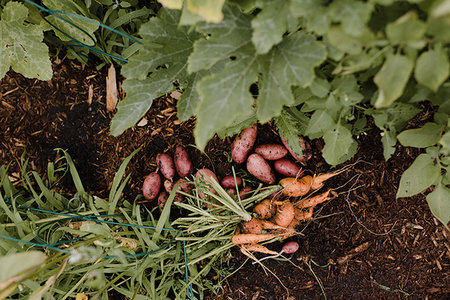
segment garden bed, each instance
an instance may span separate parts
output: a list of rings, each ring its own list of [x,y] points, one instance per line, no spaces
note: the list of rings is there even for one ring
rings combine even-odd
[[[313,221],[301,225],[301,235],[292,238],[300,243],[300,250],[292,256],[293,265],[282,261],[268,260],[264,263],[279,279],[250,262],[240,267],[247,258],[235,250],[229,267],[239,270],[223,282],[218,295],[209,294],[211,299],[281,299],[291,296],[295,299],[321,298],[323,292],[330,298],[390,299],[402,297],[444,299],[450,292],[450,262],[449,233],[431,214],[423,193],[414,197],[395,199],[401,174],[407,169],[418,154],[418,150],[397,145],[396,152],[387,163],[383,157],[379,130],[372,126],[358,141],[358,154],[344,165],[354,164],[349,170],[328,181],[327,186],[338,189],[340,196],[322,206]],[[176,95],[167,95],[156,101],[145,117],[146,121],[117,137],[109,135],[109,127],[112,114],[106,113],[105,96],[106,70],[97,71],[94,66],[85,66],[63,59],[53,63],[54,76],[51,81],[45,82],[26,78],[11,71],[0,82],[0,165],[11,163],[12,180],[18,179],[20,158],[23,153],[30,158],[30,164],[40,174],[44,176],[48,162],[55,160],[55,148],[68,149],[87,191],[91,194],[106,198],[114,176],[124,158],[136,149],[141,148],[128,165],[127,173],[131,173],[130,183],[123,195],[132,202],[139,193],[145,176],[156,169],[155,160],[157,154],[163,152],[173,153],[177,144],[193,146],[187,148],[196,168],[213,168],[219,177],[230,175],[232,165],[239,171],[240,166],[229,161],[230,138],[219,140],[216,136],[206,147],[206,156],[196,149],[193,135],[194,119],[181,124],[176,117]],[[314,173],[326,172],[330,167],[320,158],[321,141],[313,140],[312,145],[314,155],[305,168]],[[269,123],[261,126],[259,142],[279,142],[278,136]],[[424,103],[422,112],[409,123],[412,128],[427,121],[431,116],[432,107]],[[70,180],[66,180],[57,187],[67,193],[72,193]],[[92,100],[88,98],[90,86],[93,90]],[[143,205],[153,206],[156,204],[142,201]],[[213,282],[217,274],[210,274]]]

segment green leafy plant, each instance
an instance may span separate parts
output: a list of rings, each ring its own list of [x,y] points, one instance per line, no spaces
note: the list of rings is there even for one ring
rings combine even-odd
[[[136,123],[143,116],[157,96],[179,88],[183,93],[178,103],[178,116],[183,122],[192,116],[196,117],[195,137],[197,145],[201,150],[216,132],[221,137],[234,134],[255,122],[264,123],[273,120],[280,133],[285,134],[288,145],[294,145],[293,138],[300,134],[313,139],[324,139],[322,155],[330,165],[335,166],[351,158],[357,151],[356,137],[365,131],[368,118],[373,118],[376,126],[381,128],[385,159],[389,159],[394,154],[398,136],[409,120],[420,112],[416,105],[423,100],[439,107],[446,101],[449,70],[448,46],[450,29],[449,21],[450,13],[445,8],[446,1],[368,1],[340,0],[331,2],[295,0],[285,1],[281,4],[277,1],[220,1],[204,6],[201,14],[194,8],[198,1],[159,1],[166,7],[138,30],[143,42],[138,52],[121,71],[126,78],[123,86],[127,96],[118,106],[118,111],[111,124],[111,134],[117,135]],[[444,128],[438,125],[427,125],[424,129],[443,132]],[[438,119],[448,119],[449,112],[440,108]],[[258,95],[253,95],[250,90],[257,85]],[[440,158],[432,163],[438,170],[440,162]],[[217,19],[219,9],[223,15]],[[299,146],[296,151],[301,155]]]

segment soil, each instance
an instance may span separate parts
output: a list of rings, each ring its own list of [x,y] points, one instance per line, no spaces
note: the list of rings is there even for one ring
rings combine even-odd
[[[351,166],[348,170],[327,182],[327,186],[335,189],[339,196],[321,206],[313,220],[300,226],[301,235],[292,238],[300,243],[300,251],[288,257],[291,261],[265,260],[264,264],[271,272],[266,273],[262,267],[251,263],[239,251],[234,251],[229,267],[239,270],[224,281],[218,294],[209,294],[208,299],[315,299],[327,297],[333,299],[446,299],[450,293],[450,233],[432,216],[425,199],[427,191],[414,197],[396,199],[395,195],[401,175],[420,152],[416,149],[398,146],[394,155],[388,162],[384,161],[379,131],[372,126],[365,134],[360,136],[358,153],[352,160],[339,167]],[[116,138],[109,134],[109,126],[113,113],[106,113],[105,94],[106,70],[97,71],[94,66],[87,66],[63,59],[55,59],[52,81],[44,82],[26,78],[11,71],[0,82],[0,165],[10,164],[11,179],[18,180],[21,167],[21,156],[28,157],[30,167],[45,176],[48,162],[56,160],[55,148],[67,149],[73,160],[88,193],[106,198],[115,173],[123,160],[137,148],[141,148],[128,165],[127,172],[133,174],[124,196],[131,200],[144,202],[139,190],[146,174],[156,170],[155,159],[157,154],[162,152],[173,153],[176,145],[185,145],[196,168],[214,168],[219,177],[229,175],[233,165],[239,171],[241,166],[229,162],[230,137],[220,141],[217,137],[206,147],[207,157],[195,148],[193,134],[194,120],[182,123],[176,119],[176,95],[167,95],[155,101],[141,126],[135,126]],[[313,158],[305,167],[311,174],[325,172],[331,168],[320,158],[321,141],[312,141]],[[277,143],[279,139],[270,124],[260,126],[258,143],[272,142]],[[424,102],[422,112],[407,126],[414,127],[430,118],[433,108]],[[61,182],[61,188],[72,186],[71,182]],[[93,91],[92,100],[88,97],[90,87]],[[280,250],[281,245],[273,245],[274,250]]]

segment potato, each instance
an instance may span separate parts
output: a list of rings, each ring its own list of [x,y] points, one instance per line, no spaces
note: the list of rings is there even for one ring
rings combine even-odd
[[[221,183],[222,187],[227,188],[235,188],[237,182],[237,186],[241,186],[242,184],[242,180],[240,177],[236,177],[236,182],[235,179],[233,176],[225,176],[221,181]]]
[[[302,157],[297,156],[288,146],[286,142],[282,136],[280,135],[282,141],[284,145],[292,156],[295,159],[300,162],[305,162],[312,158],[312,153],[310,145],[304,138],[299,135],[298,137],[299,139],[298,141],[301,147],[302,147],[303,153]]]
[[[177,146],[175,151],[174,160],[175,165],[177,173],[179,174],[179,176],[183,178],[191,174],[193,174],[194,168],[193,170],[193,165],[189,158],[188,152],[181,146]]]
[[[287,254],[291,254],[296,252],[299,248],[299,244],[295,241],[292,241],[285,243],[282,247],[283,252]]]
[[[167,179],[164,182],[164,188],[166,192],[170,194],[173,188],[174,184],[171,180]]]
[[[145,199],[151,200],[155,199],[158,195],[160,190],[161,184],[161,178],[159,174],[155,172],[152,172],[145,178],[142,189]]]
[[[175,175],[175,170],[174,163],[170,155],[163,153],[165,154],[159,154],[157,157],[157,165],[162,175],[167,179],[172,180]]]
[[[180,190],[186,193],[191,193],[191,185],[187,180],[180,178],[182,179],[178,179],[174,184],[174,186],[178,184],[180,184],[177,191],[181,191]],[[174,200],[174,202],[183,202],[181,201],[185,198],[184,197],[182,194],[178,193],[176,193]]]
[[[257,125],[253,124],[252,126],[244,130],[236,137],[231,146],[231,155],[233,160],[238,163],[244,163],[246,160],[248,155],[253,147],[256,140],[257,134]]]
[[[264,159],[269,160],[277,160],[283,158],[288,152],[288,151],[283,145],[277,144],[263,144],[265,145],[260,145],[255,148],[254,152],[260,154]]]
[[[261,181],[268,184],[274,184],[276,180],[275,176],[272,171],[270,166],[264,158],[260,155],[256,153],[252,153],[248,158],[247,163],[247,170],[254,176]]]
[[[201,178],[205,181],[209,183],[210,183],[214,182],[211,180],[213,179],[217,182],[219,182],[217,176],[210,170],[206,168],[202,168],[204,169],[199,169],[196,173],[195,177],[197,178]]]
[[[287,159],[283,158],[275,161],[274,166],[275,170],[282,175],[292,177],[298,177],[298,178],[302,177],[304,173],[302,169],[297,165],[293,162]]]
[[[241,200],[245,199],[251,196],[252,188],[249,186],[244,187],[241,191],[240,189],[239,194]]]
[[[159,195],[157,200],[158,206],[160,211],[162,211],[167,201],[169,194],[164,191],[162,191]]]

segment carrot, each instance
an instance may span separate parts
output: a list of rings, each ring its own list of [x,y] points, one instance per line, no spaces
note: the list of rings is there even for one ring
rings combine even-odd
[[[264,200],[257,205],[255,207],[253,210],[260,218],[265,219],[269,219],[275,212],[275,207],[272,205],[271,200],[267,199],[265,200]]]
[[[328,191],[316,196],[303,200],[297,205],[297,208],[302,209],[300,208],[305,208],[314,207],[319,204],[325,201],[331,199],[327,197],[329,196],[330,190],[328,190]]]
[[[334,176],[338,175],[341,172],[338,172],[334,173],[330,173],[319,175],[318,176],[314,175],[314,176],[312,179],[311,189],[312,189],[316,190],[321,188],[323,186],[323,182]]]
[[[294,205],[288,200],[284,202],[284,204],[279,207],[275,216],[274,217],[274,222],[278,225],[283,227],[287,227],[292,221],[294,218],[295,213],[294,210]]]
[[[267,220],[260,220],[260,222],[262,226],[263,229],[270,230],[274,230],[285,229],[284,227],[274,224],[274,223]]]
[[[281,192],[284,195],[292,197],[299,197],[304,195],[308,193],[310,190],[312,184],[313,178],[308,175],[298,179],[294,177],[289,177],[282,179],[279,183],[283,188]]]
[[[311,207],[308,211],[304,211],[300,209],[296,208],[295,209],[295,217],[287,227],[286,233],[284,234],[282,238],[283,240],[290,237],[296,232],[296,228],[300,223],[300,222],[304,220],[308,220],[312,219],[313,212],[313,208]]]
[[[244,249],[248,251],[253,251],[262,253],[267,254],[276,255],[279,253],[274,251],[273,251],[262,245],[258,244],[245,244],[240,247],[246,248]]]
[[[253,234],[262,234],[262,230],[263,228],[261,223],[259,219],[255,218],[252,218],[251,220],[244,223],[243,226],[243,232]]]
[[[258,243],[260,242],[269,240],[279,236],[276,234],[237,234],[232,237],[232,243],[236,245],[245,244],[251,244]]]

